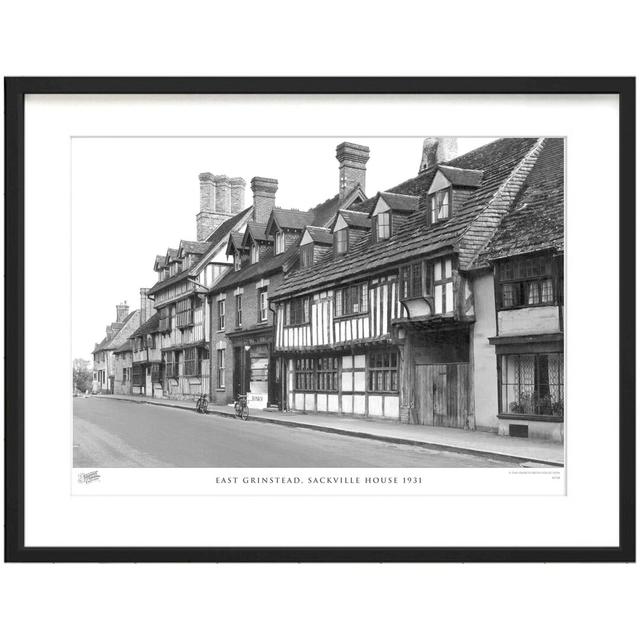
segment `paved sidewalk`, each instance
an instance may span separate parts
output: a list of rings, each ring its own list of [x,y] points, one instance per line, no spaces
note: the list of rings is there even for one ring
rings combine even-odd
[[[358,437],[370,438],[394,443],[415,445],[450,451],[465,452],[518,461],[549,464],[556,466],[563,466],[564,456],[564,446],[558,443],[509,437],[481,431],[471,431],[462,429],[403,424],[395,422],[336,416],[250,409],[250,420],[329,432]],[[101,395],[100,398],[151,404],[194,411],[195,401],[182,401],[130,395]],[[209,404],[209,414],[216,415],[233,416],[235,412],[233,406]]]

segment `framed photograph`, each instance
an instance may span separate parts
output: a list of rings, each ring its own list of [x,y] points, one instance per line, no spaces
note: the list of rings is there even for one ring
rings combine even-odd
[[[426,562],[631,562],[635,560],[635,87],[634,78],[6,78],[5,83],[6,296],[5,314],[6,560],[16,562]]]

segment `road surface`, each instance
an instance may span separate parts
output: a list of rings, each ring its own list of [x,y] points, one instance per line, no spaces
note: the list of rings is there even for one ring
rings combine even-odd
[[[110,468],[115,467],[280,467],[316,468],[329,467],[504,467],[517,465],[480,456],[432,450],[416,446],[394,444],[365,438],[333,434],[301,428],[211,415],[202,415],[184,410],[97,397],[74,398],[74,467]]]

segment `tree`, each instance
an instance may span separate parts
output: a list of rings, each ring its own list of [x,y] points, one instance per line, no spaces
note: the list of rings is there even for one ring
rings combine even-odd
[[[73,380],[74,390],[77,390],[82,393],[86,391],[90,391],[92,386],[92,380],[93,376],[92,371],[89,367],[89,361],[82,359],[74,359],[73,364]]]

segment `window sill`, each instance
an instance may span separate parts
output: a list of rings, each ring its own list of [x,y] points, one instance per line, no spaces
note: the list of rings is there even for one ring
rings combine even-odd
[[[506,311],[523,309],[528,308],[547,307],[551,307],[560,306],[558,302],[543,302],[545,303],[530,304],[513,306],[505,307],[498,307],[498,311]]]
[[[336,320],[340,320],[361,317],[365,317],[369,315],[369,311],[363,311],[365,312],[360,312],[348,314],[344,314],[339,316],[334,316],[334,321]]]
[[[557,422],[559,423],[564,422],[564,418],[560,416],[548,416],[529,414],[510,414],[500,413],[496,416],[500,419],[511,420],[534,421]]]
[[[296,324],[291,324],[285,325],[285,328],[292,328],[301,327],[310,326],[311,323],[309,322],[304,322],[306,323]]]

